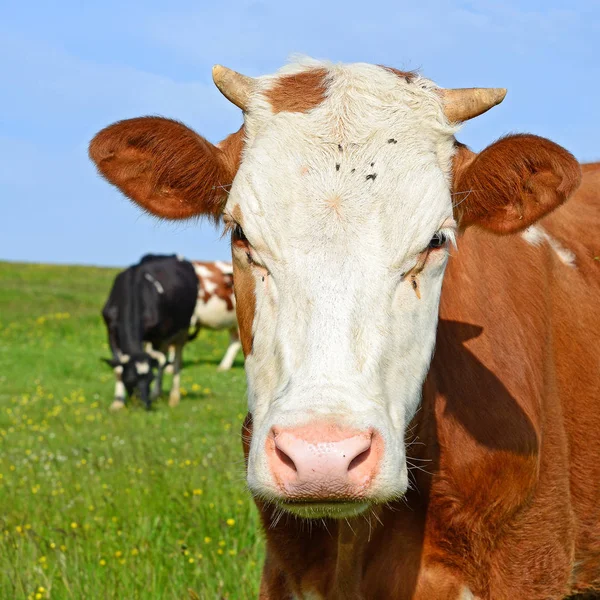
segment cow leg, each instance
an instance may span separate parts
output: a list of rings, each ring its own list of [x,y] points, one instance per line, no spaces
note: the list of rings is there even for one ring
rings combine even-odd
[[[154,383],[152,390],[151,399],[154,400],[158,398],[162,395],[163,383],[163,376],[166,369],[167,365],[166,363],[163,365],[159,365]]]
[[[115,411],[122,409],[125,405],[126,392],[125,387],[122,381],[123,366],[119,365],[113,369],[114,371],[116,381],[115,382],[114,400],[110,407],[110,410]]]
[[[239,333],[237,327],[230,330],[230,344],[221,362],[218,367],[217,371],[224,371],[229,370],[232,366],[236,356],[239,351],[241,347],[241,343],[239,337]]]
[[[172,374],[174,371],[173,367],[173,363],[175,359],[175,346],[171,345],[170,347],[169,345],[168,352],[167,363],[165,367],[165,372],[168,374]]]
[[[173,365],[173,376],[172,385],[169,397],[169,406],[173,407],[178,405],[180,401],[180,374],[182,363],[182,358],[183,344],[178,343],[175,346]]]

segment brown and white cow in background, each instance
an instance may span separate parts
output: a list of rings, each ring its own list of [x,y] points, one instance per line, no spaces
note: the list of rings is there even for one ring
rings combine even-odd
[[[532,135],[510,135],[475,154],[455,140],[456,126],[501,102],[505,90],[444,90],[421,76],[367,64],[338,65],[304,60],[271,76],[252,79],[216,66],[214,80],[227,97],[244,110],[244,127],[216,147],[179,122],[151,117],[120,121],[97,134],[89,150],[101,173],[147,211],[171,220],[203,215],[225,219],[231,229],[238,318],[248,381],[249,411],[244,431],[248,483],[265,523],[267,550],[260,595],[262,599],[558,600],[576,592],[600,590],[600,260],[600,165],[586,165],[580,192],[581,169],[574,157],[554,142]]]
[[[225,371],[230,369],[241,347],[237,323],[235,307],[235,298],[233,284],[233,268],[231,263],[220,261],[210,262],[190,261],[196,274],[198,282],[198,292],[196,305],[190,323],[190,332],[186,343],[195,339],[202,328],[217,330],[228,329],[230,336],[230,343],[225,354],[218,367],[218,371]],[[170,346],[168,353],[167,363],[165,367],[158,370],[155,385],[155,396],[162,394],[162,380],[164,372],[173,374],[175,388],[180,389],[180,377],[178,373],[174,373],[174,365],[177,360],[181,363],[182,357],[177,355],[177,350],[175,346]],[[147,349],[151,351],[151,343]]]
[[[191,330],[188,341],[194,340],[202,328],[217,330],[228,329],[230,337],[230,343],[223,358],[218,367],[218,371],[225,371],[230,369],[241,347],[236,316],[233,277],[233,267],[231,263],[220,261],[211,262],[191,261],[198,279],[198,298],[190,324]],[[170,373],[174,355],[174,347],[169,350],[169,365],[165,371]]]
[[[198,280],[198,299],[191,322],[192,333],[189,340],[194,339],[202,328],[217,330],[228,329],[230,336],[230,343],[224,356],[219,365],[218,370],[223,371],[229,370],[232,366],[237,354],[241,348],[236,317],[233,272],[232,263],[220,261],[210,262],[192,261]]]

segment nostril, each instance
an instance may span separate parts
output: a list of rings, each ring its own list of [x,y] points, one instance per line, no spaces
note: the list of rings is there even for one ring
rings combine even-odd
[[[349,463],[348,468],[348,472],[356,468],[366,461],[369,457],[371,453],[371,446],[364,451],[359,454]]]
[[[275,449],[275,453],[279,460],[295,472],[297,472],[296,466],[293,460],[286,453],[276,446]]]

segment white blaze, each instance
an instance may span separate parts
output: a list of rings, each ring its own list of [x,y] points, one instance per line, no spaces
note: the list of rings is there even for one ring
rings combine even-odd
[[[383,68],[361,64],[341,66],[310,62],[307,66],[328,68],[328,90],[325,102],[306,113],[274,113],[264,97],[254,94],[246,118],[247,143],[242,164],[232,186],[226,209],[230,213],[239,204],[245,233],[254,249],[253,259],[269,271],[255,268],[256,296],[253,351],[245,362],[254,427],[248,473],[250,488],[267,496],[274,488],[265,457],[265,439],[272,426],[295,426],[327,416],[349,427],[377,429],[385,443],[385,459],[373,484],[373,495],[382,499],[405,491],[407,483],[403,434],[420,401],[420,393],[434,345],[440,291],[446,259],[445,250],[433,254],[418,277],[420,300],[404,274],[412,268],[436,231],[451,219],[450,173],[454,130],[446,123],[439,96],[429,81],[419,78],[410,83]],[[282,72],[291,73],[306,69],[305,63],[288,66]],[[260,90],[272,85],[273,77],[259,78]]]

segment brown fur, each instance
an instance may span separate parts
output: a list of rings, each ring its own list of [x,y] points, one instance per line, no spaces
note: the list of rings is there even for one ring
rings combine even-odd
[[[395,68],[382,65],[378,65],[386,70],[403,79],[408,83],[411,83],[415,79],[416,75],[414,72],[408,72],[399,70]]]
[[[252,325],[254,321],[255,305],[255,281],[248,264],[235,258],[233,262],[234,271],[236,302],[238,324],[243,351],[245,356],[251,353],[253,342]]]
[[[476,155],[460,144],[454,162],[454,199],[458,220],[463,228],[474,223],[497,233],[512,233],[524,229],[562,203],[577,189],[581,178],[580,168],[570,153],[547,139],[527,134],[520,134],[502,138]]]
[[[273,510],[258,503],[267,536],[267,553],[260,598],[267,600],[314,592],[329,600],[347,598],[415,600],[458,600],[466,587],[480,599],[558,600],[573,593],[600,588],[600,371],[600,321],[595,310],[600,296],[600,263],[593,258],[600,250],[594,231],[600,230],[600,165],[584,167],[585,183],[570,203],[541,220],[541,226],[577,255],[577,270],[563,264],[549,246],[533,247],[517,236],[498,236],[470,227],[460,240],[458,254],[450,260],[442,295],[436,352],[424,387],[423,404],[411,428],[420,443],[409,446],[410,458],[426,471],[413,471],[413,486],[404,501],[376,509],[376,514],[346,522],[314,523],[310,529],[292,517],[284,517],[273,527]],[[572,174],[568,185],[573,187],[579,171],[559,160],[558,170]],[[251,416],[247,417],[244,446],[247,454],[251,425]],[[495,181],[483,174],[479,181]]]
[[[205,305],[214,296],[216,296],[225,302],[227,307],[228,312],[234,309],[233,299],[234,293],[233,274],[223,273],[213,262],[191,261],[194,266],[199,266],[203,267],[210,272],[210,276],[202,276],[197,273],[198,281],[199,285],[198,290],[198,297]],[[214,286],[214,290],[208,292],[207,280]]]
[[[221,150],[177,121],[156,117],[143,117],[118,122],[99,132],[90,143],[89,154],[103,176],[148,212],[169,219],[185,219],[200,213],[219,219],[227,194],[227,190],[233,179],[238,165],[243,137],[243,129],[224,140]]]
[[[319,68],[305,71],[301,73],[281,76],[265,94],[271,105],[273,113],[286,112],[306,112],[321,104],[325,98],[327,70]]]

